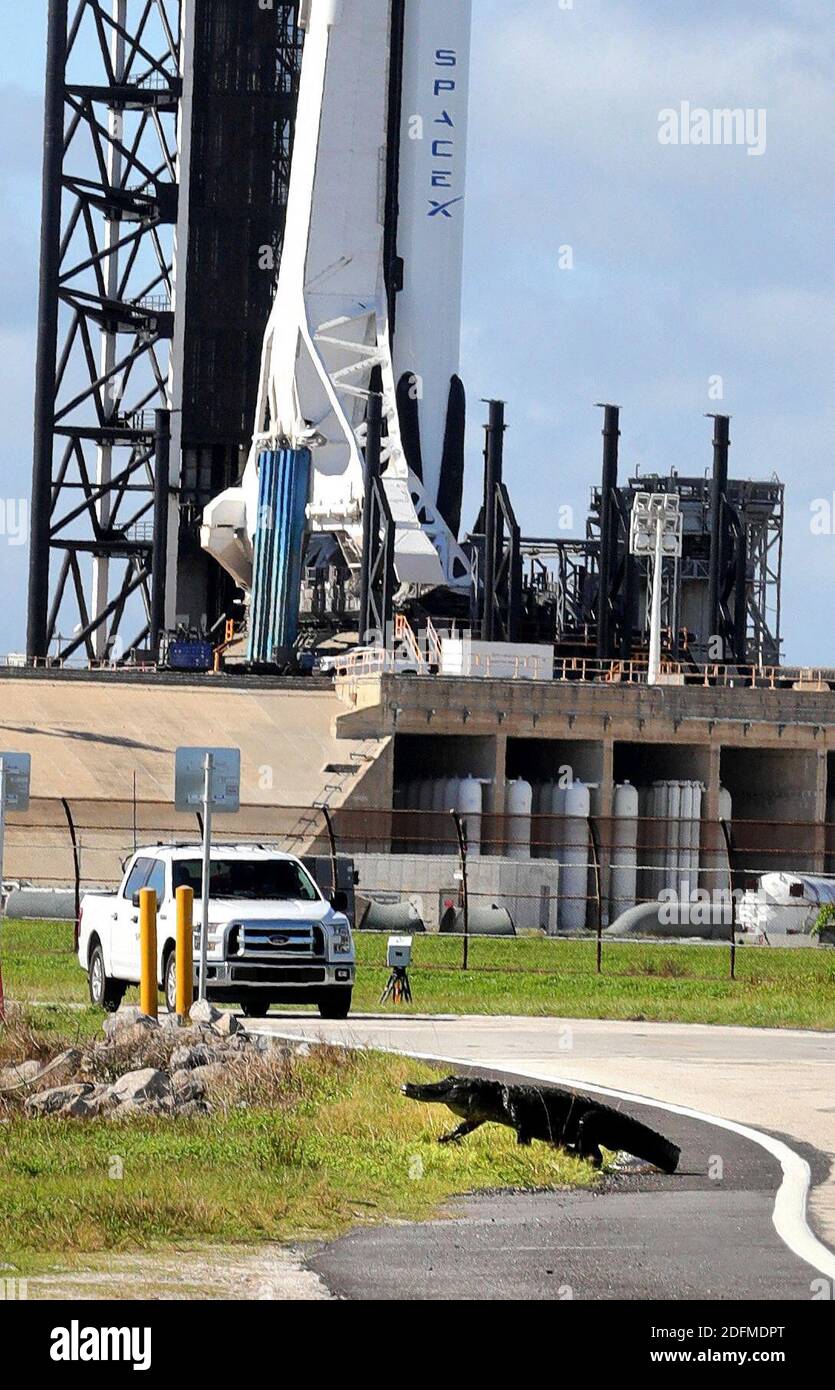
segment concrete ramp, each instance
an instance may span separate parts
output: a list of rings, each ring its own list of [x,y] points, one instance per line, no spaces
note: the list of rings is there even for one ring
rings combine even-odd
[[[296,852],[325,847],[322,807],[379,805],[380,775],[385,775],[390,739],[336,738],[334,722],[341,708],[331,688],[303,682],[230,683],[222,678],[167,681],[161,678],[140,680],[104,677],[77,679],[0,677],[0,748],[32,754],[32,806],[27,816],[9,816],[5,879],[37,883],[71,883],[74,867],[70,822],[75,826],[84,882],[109,884],[121,876],[121,860],[138,843],[175,838],[190,840],[198,835],[197,817],[174,812],[174,754],[179,745],[239,746],[242,753],[242,808],[239,815],[218,820],[219,837],[270,840]]]

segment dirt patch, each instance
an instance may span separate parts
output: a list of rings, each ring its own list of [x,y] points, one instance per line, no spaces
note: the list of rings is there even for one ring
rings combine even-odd
[[[31,1300],[130,1301],[155,1300],[172,1301],[194,1300],[245,1301],[322,1301],[332,1298],[319,1277],[306,1268],[301,1250],[279,1246],[204,1248],[164,1254],[114,1255],[83,1270],[65,1269],[27,1278],[28,1296]]]

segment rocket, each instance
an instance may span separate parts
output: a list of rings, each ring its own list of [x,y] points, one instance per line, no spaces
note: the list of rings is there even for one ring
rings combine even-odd
[[[343,553],[359,564],[362,548],[365,424],[370,392],[383,394],[383,483],[396,525],[395,569],[402,585],[467,587],[470,565],[458,544],[464,459],[465,395],[459,372],[471,8],[471,0],[302,0],[300,17],[305,33],[285,235],[272,313],[266,329],[252,448],[241,483],[214,500],[205,510],[201,542],[246,590],[250,588],[259,503],[258,468],[263,451],[285,448],[311,451],[306,529],[338,536]]]

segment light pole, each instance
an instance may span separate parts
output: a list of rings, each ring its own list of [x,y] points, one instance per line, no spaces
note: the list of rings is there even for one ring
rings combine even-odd
[[[665,558],[681,558],[683,546],[683,522],[678,494],[637,493],[633,502],[630,537],[630,548],[633,556],[650,560],[651,599],[648,606],[650,614],[650,641],[648,685],[657,685],[659,680],[661,659],[661,631],[663,564]]]

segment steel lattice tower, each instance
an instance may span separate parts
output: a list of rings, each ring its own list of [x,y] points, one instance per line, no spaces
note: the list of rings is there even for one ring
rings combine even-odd
[[[222,613],[228,594],[201,554],[196,529],[204,501],[236,478],[252,427],[261,339],[269,311],[283,233],[301,50],[296,0],[266,10],[234,0],[49,0],[43,200],[27,650],[32,659],[83,652],[90,661],[157,648],[160,630],[182,621],[210,627]]]

